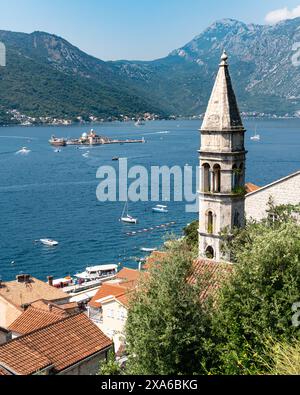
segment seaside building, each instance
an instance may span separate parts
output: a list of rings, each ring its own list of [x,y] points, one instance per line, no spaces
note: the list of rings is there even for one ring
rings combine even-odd
[[[285,205],[300,205],[300,171],[297,172],[292,174],[263,187],[255,187],[248,191],[246,198],[246,215],[247,219],[253,219],[257,221],[260,221],[268,216],[267,210],[269,209],[269,202],[272,201],[274,206]],[[268,214],[272,216],[272,213]]]
[[[243,125],[228,68],[228,55],[224,52],[222,56],[217,77],[215,83],[201,129],[201,139],[200,158],[201,178],[200,195],[199,256],[217,260],[230,260],[230,256],[224,256],[222,252],[222,239],[221,232],[226,229],[230,230],[236,227],[243,227],[245,222],[245,174],[246,154],[244,143],[245,129]]]
[[[81,313],[66,318],[62,318],[58,321],[14,339],[5,344],[0,346],[0,375],[94,375],[98,373],[100,361],[107,359],[108,353],[112,347],[112,342],[92,321],[87,318],[85,314]]]
[[[52,303],[58,305],[68,307],[69,300],[70,296],[66,294],[61,290],[52,287],[48,284],[30,276],[31,275],[18,275],[15,281],[7,282],[0,282],[0,326],[6,329],[32,304],[39,301],[44,300],[46,304]]]
[[[142,274],[141,271],[125,268],[118,273],[115,280],[104,283],[88,305],[88,316],[109,338],[113,340],[116,353],[125,345],[125,327],[127,319],[130,294],[136,289],[139,280]]]

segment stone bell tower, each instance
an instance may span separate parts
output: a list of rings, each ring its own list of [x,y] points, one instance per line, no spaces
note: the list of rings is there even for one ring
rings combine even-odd
[[[243,227],[245,223],[245,175],[246,153],[244,145],[245,129],[243,125],[228,69],[228,57],[225,51],[221,58],[221,63],[201,129],[200,169],[201,173],[200,196],[200,221],[199,232],[200,236],[199,243],[200,256],[218,260],[230,260],[230,256],[222,252],[222,239],[221,232],[226,229],[230,231],[235,227]]]

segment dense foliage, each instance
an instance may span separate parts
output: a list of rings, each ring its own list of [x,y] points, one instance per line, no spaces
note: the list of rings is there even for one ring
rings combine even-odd
[[[271,207],[272,218],[259,223],[248,223],[245,229],[237,233],[230,243],[230,248],[237,263],[231,281],[223,286],[217,305],[215,328],[219,336],[220,368],[222,373],[239,373],[256,372],[263,368],[260,359],[265,351],[265,337],[271,337],[275,340],[282,340],[289,341],[300,336],[299,330],[292,325],[292,305],[300,300],[300,227],[294,218],[299,207],[283,206],[277,208]]]
[[[210,358],[211,308],[209,300],[201,304],[199,295],[203,286],[200,280],[193,285],[187,281],[191,273],[194,256],[184,243],[173,243],[166,258],[151,267],[149,277],[146,277],[140,286],[132,302],[128,318],[126,331],[127,337],[127,345],[130,358],[128,364],[128,372],[132,374],[144,374],[148,375],[159,374],[166,375],[189,374],[199,374],[207,372],[210,362]]]
[[[197,248],[199,240],[199,222],[198,220],[193,222],[186,227],[184,229],[184,234],[186,242],[189,246],[193,248]]]
[[[116,360],[115,353],[112,351],[110,351],[108,355],[107,362],[106,360],[101,362],[100,364],[99,375],[104,376],[108,375],[109,376],[117,376],[122,374],[122,370],[120,366]]]
[[[128,350],[130,355],[129,372],[136,374],[188,374],[199,373],[222,374],[273,374],[289,373],[284,361],[291,360],[296,361],[300,338],[299,328],[293,326],[293,305],[300,301],[300,227],[296,220],[299,207],[289,206],[274,207],[270,204],[270,218],[260,223],[251,222],[241,231],[236,230],[234,236],[228,239],[227,246],[231,251],[236,261],[233,272],[229,279],[223,283],[213,302],[200,303],[199,296],[208,284],[204,274],[193,287],[187,280],[191,272],[193,255],[188,240],[191,235],[191,243],[195,241],[196,222],[184,230],[187,237],[184,242],[174,243],[166,258],[151,268],[150,277],[144,281],[131,305],[127,327]],[[289,369],[292,373],[297,367]]]

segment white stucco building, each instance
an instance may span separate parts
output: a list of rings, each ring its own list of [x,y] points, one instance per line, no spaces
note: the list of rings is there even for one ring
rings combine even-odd
[[[252,219],[259,221],[267,217],[268,204],[271,198],[275,206],[293,204],[291,205],[296,205],[300,204],[300,171],[297,172],[251,192],[246,195],[245,206],[245,211],[247,219]]]

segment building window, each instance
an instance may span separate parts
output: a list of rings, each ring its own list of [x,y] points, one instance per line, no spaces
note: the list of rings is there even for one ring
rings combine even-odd
[[[203,192],[211,192],[211,188],[210,171],[210,165],[208,164],[204,164],[202,167],[202,188]]]
[[[221,191],[221,169],[220,165],[215,165],[213,169],[213,192],[218,193],[222,192]]]
[[[114,318],[114,310],[113,309],[109,309],[107,312],[108,319],[109,318]]]
[[[213,247],[209,246],[210,247],[207,247],[205,254],[208,259],[214,259],[214,255],[215,256]]]
[[[213,234],[214,232],[214,216],[212,211],[209,211],[207,215],[207,233],[209,234]]]

